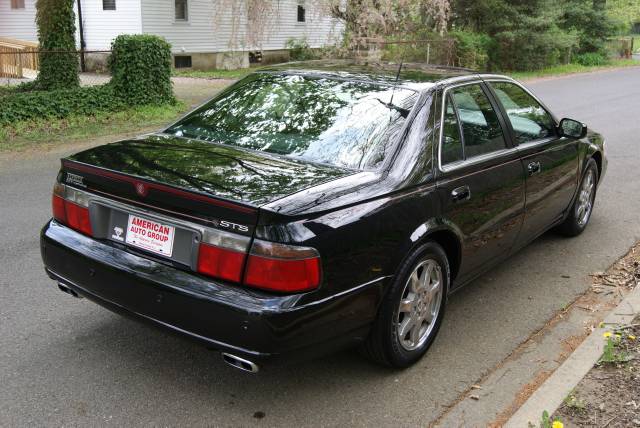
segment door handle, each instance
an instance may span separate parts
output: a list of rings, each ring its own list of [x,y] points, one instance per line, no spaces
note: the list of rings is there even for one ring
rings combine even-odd
[[[469,186],[465,185],[457,188],[452,191],[451,194],[452,199],[454,202],[458,202],[470,199],[471,195],[470,189]]]
[[[527,169],[529,176],[531,176],[537,173],[541,172],[541,166],[540,162],[532,162],[528,164]]]

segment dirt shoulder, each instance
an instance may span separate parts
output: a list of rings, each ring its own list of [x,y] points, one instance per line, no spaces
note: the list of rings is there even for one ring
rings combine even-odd
[[[612,326],[603,339],[607,341],[605,351],[599,361],[565,399],[563,404],[552,417],[553,420],[558,420],[568,427],[600,426],[619,427],[640,427],[640,340],[640,315],[630,325],[618,325]]]
[[[545,326],[524,340],[509,356],[478,380],[472,387],[461,394],[458,399],[436,422],[437,426],[504,426],[519,409],[572,354],[606,317],[640,282],[640,243],[637,243],[627,254],[603,272],[596,272],[591,275],[591,287],[548,321]],[[540,421],[542,413],[535,420]]]

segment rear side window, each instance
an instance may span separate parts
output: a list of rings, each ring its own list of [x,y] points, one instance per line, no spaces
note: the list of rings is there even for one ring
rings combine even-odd
[[[470,159],[474,157],[501,150],[507,148],[502,128],[499,122],[498,117],[482,87],[478,84],[472,84],[453,89],[449,93],[447,97],[443,128],[443,139],[441,147],[441,159],[443,164]],[[463,131],[460,137],[460,127]]]
[[[459,124],[453,103],[450,96],[447,95],[443,126],[443,137],[441,153],[441,160],[443,164],[464,160],[464,156],[463,147]]]
[[[497,97],[507,113],[510,122],[514,131],[517,145],[541,139],[552,137],[556,135],[554,120],[549,114],[533,97],[520,87],[514,84],[506,82],[495,82],[491,84]]]

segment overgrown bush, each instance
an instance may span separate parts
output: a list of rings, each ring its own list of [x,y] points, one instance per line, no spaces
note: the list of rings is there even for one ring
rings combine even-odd
[[[588,53],[578,54],[574,56],[572,62],[585,66],[599,66],[606,65],[610,62],[607,56],[600,53],[593,52]]]
[[[489,62],[489,53],[494,43],[493,39],[489,36],[485,34],[466,31],[456,30],[448,34],[456,40],[456,48],[457,66],[480,70],[487,70]]]
[[[152,35],[120,35],[114,39],[111,49],[112,53],[109,59],[109,67],[112,77],[110,84],[113,88],[114,92],[131,105],[152,104],[158,104],[174,102],[174,98],[171,80],[171,45],[162,38]]]
[[[127,103],[117,95],[111,85],[107,85],[69,89],[61,89],[49,91],[36,91],[10,94],[2,97],[2,109],[0,109],[0,127],[21,121],[43,118],[62,118],[72,115],[93,115],[99,112],[114,111],[121,110],[127,107]]]
[[[301,61],[317,59],[319,57],[316,53],[309,45],[306,38],[289,38],[286,43],[286,47],[289,51],[290,59],[294,61]]]
[[[36,0],[36,21],[38,29],[39,49],[44,52],[39,53],[40,71],[37,79],[32,86],[42,90],[47,90],[79,87],[78,68],[79,66],[75,43],[75,14],[73,8],[74,0]]]

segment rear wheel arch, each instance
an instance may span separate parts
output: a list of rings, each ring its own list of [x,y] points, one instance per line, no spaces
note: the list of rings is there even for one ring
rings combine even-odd
[[[457,235],[453,232],[447,229],[443,229],[435,231],[428,234],[424,237],[422,242],[431,241],[435,242],[441,246],[445,252],[450,265],[451,281],[455,279],[458,273],[461,262],[461,244]]]
[[[430,241],[434,242],[442,247],[447,257],[450,267],[451,282],[457,277],[461,265],[462,247],[460,235],[450,227],[447,227],[447,222],[432,220],[418,227],[411,235],[409,239],[409,244],[403,249],[397,253],[400,257],[394,263],[394,271],[399,269],[405,259],[411,256],[415,250],[423,244]]]

